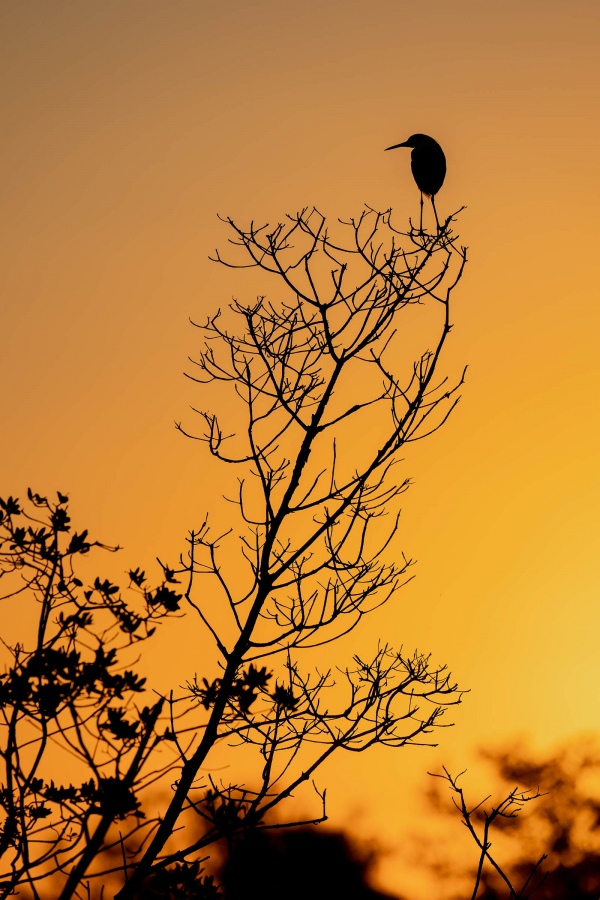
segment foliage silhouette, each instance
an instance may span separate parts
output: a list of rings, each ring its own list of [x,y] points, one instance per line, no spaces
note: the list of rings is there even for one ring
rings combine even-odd
[[[26,506],[14,498],[0,499],[0,571],[3,605],[11,604],[18,621],[32,625],[30,639],[10,644],[3,640],[9,663],[0,678],[0,752],[3,768],[0,802],[4,815],[0,828],[0,896],[6,897],[25,884],[36,898],[39,884],[63,874],[61,898],[70,896],[92,862],[96,863],[114,822],[127,838],[153,824],[145,820],[140,795],[160,774],[146,765],[160,739],[156,727],[164,700],[139,708],[135,700],[144,690],[144,680],[131,669],[122,669],[122,652],[150,638],[158,622],[180,607],[173,574],[163,566],[163,581],[153,591],[147,587],[144,571],[130,570],[130,582],[140,596],[137,608],[124,600],[118,585],[97,577],[87,590],[77,573],[77,565],[92,549],[117,550],[90,539],[87,531],[72,532],[67,496],[59,493],[55,502],[29,490]]]

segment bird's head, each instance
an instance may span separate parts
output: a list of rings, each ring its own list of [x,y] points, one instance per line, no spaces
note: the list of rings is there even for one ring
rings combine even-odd
[[[387,150],[403,147],[415,148],[425,146],[432,143],[436,143],[432,138],[424,134],[417,133],[412,135],[404,142],[385,148]]]

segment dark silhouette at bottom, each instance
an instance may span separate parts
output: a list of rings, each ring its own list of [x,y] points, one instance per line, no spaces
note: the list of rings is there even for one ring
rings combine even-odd
[[[248,900],[251,896],[263,900],[333,900],[402,900],[374,889],[367,883],[375,856],[357,849],[348,838],[341,833],[307,827],[290,829],[258,831],[253,833],[235,847],[221,873],[222,886],[226,900]]]

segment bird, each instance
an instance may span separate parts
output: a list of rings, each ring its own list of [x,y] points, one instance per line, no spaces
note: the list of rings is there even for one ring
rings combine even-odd
[[[434,197],[441,188],[445,178],[446,170],[446,158],[440,145],[430,136],[418,133],[412,135],[404,142],[388,147],[385,151],[402,147],[412,147],[411,158],[411,168],[414,179],[421,193],[421,221],[420,229],[422,233],[423,195],[430,197],[435,215],[438,232],[440,228]]]

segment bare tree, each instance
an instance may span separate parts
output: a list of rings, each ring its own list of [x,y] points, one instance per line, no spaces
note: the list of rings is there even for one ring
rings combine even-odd
[[[462,822],[478,849],[478,859],[471,896],[471,900],[484,896],[480,890],[490,884],[486,873],[491,872],[499,888],[498,896],[505,897],[509,900],[528,900],[541,888],[547,878],[547,873],[541,874],[540,869],[547,856],[543,853],[536,863],[527,865],[527,871],[522,873],[521,884],[517,886],[515,875],[508,872],[508,866],[500,863],[496,852],[492,853],[491,833],[495,827],[500,829],[517,820],[520,813],[527,804],[543,796],[539,788],[523,790],[517,786],[508,792],[496,803],[486,807],[490,795],[473,805],[468,802],[463,788],[459,781],[464,772],[453,777],[445,767],[442,774],[430,773],[435,777],[446,781],[453,795],[453,804],[460,814]]]
[[[408,579],[411,561],[396,549],[400,499],[410,480],[397,475],[400,451],[439,429],[456,404],[464,372],[452,382],[440,372],[440,363],[451,329],[451,299],[466,264],[466,252],[452,231],[454,215],[433,235],[395,229],[391,215],[366,208],[357,219],[337,223],[332,231],[317,210],[304,211],[273,227],[241,227],[228,218],[234,258],[215,257],[221,263],[274,276],[276,300],[261,296],[249,304],[238,300],[200,326],[206,340],[192,377],[204,388],[231,390],[223,415],[201,410],[202,433],[190,435],[206,443],[211,455],[239,472],[232,512],[235,527],[226,534],[214,534],[207,521],[189,536],[189,552],[177,574],[186,581],[185,598],[221,657],[218,677],[191,679],[187,697],[169,699],[173,734],[181,759],[171,801],[142,853],[132,852],[126,882],[116,896],[121,900],[140,897],[169,872],[196,865],[210,843],[268,825],[266,818],[303,785],[312,782],[318,768],[338,750],[360,752],[376,744],[399,747],[430,742],[447,706],[460,702],[460,693],[444,666],[433,665],[428,654],[407,654],[383,641],[367,661],[357,655],[340,671],[322,663],[308,672],[298,665],[301,652],[323,647],[355,628],[363,616],[393,598]],[[261,760],[253,788],[214,776],[223,747],[236,741],[257,749]],[[165,847],[184,814],[198,817],[203,832],[178,830],[175,848]],[[321,799],[311,822],[326,819],[325,792],[314,788]]]
[[[313,784],[319,801],[309,822],[326,819],[325,792],[313,783],[318,769],[337,751],[361,752],[376,744],[392,747],[430,743],[447,707],[460,702],[460,692],[444,666],[381,641],[367,660],[358,655],[340,669],[323,663],[323,648],[354,629],[364,616],[392,598],[410,577],[411,561],[398,550],[399,502],[410,480],[398,474],[402,448],[440,429],[456,404],[464,371],[452,382],[438,370],[451,328],[451,298],[464,270],[466,254],[452,231],[453,215],[432,236],[417,230],[397,231],[389,214],[366,208],[359,217],[330,229],[318,211],[304,211],[273,228],[241,228],[228,219],[235,258],[224,263],[275,277],[276,300],[262,296],[249,304],[236,301],[202,325],[205,342],[193,377],[206,391],[224,389],[234,400],[216,396],[222,413],[200,412],[204,430],[196,436],[215,458],[239,474],[229,533],[214,534],[207,521],[189,536],[189,551],[176,571],[162,564],[162,582],[151,590],[139,568],[128,573],[140,603],[127,603],[117,585],[98,577],[85,589],[75,565],[95,547],[114,550],[72,531],[65,494],[54,501],[29,491],[29,508],[12,498],[0,502],[0,569],[5,604],[31,603],[37,611],[36,627],[24,640],[5,640],[8,664],[0,679],[0,756],[2,764],[0,848],[2,897],[22,888],[36,899],[49,890],[61,900],[90,895],[94,877],[101,886],[117,871],[123,879],[119,900],[147,897],[212,898],[219,894],[212,877],[203,875],[206,847],[287,821],[281,805],[304,785]],[[146,684],[133,668],[123,668],[123,653],[154,634],[154,622],[178,611],[183,596],[218,655],[219,671],[191,676],[187,690],[137,708]],[[258,753],[259,766],[252,787],[216,776],[226,746],[234,743]],[[171,799],[161,813],[144,819],[141,796],[169,770],[175,783]],[[158,756],[160,746],[171,748],[172,755]]]
[[[478,846],[478,863],[473,896],[483,900],[507,900],[533,897],[538,900],[595,900],[600,894],[600,839],[597,831],[600,818],[600,745],[591,735],[579,735],[560,747],[543,754],[517,740],[496,748],[480,750],[478,754],[492,766],[494,793],[502,799],[491,804],[489,797],[477,804],[469,804],[457,778],[451,778],[446,769],[435,784],[439,787],[444,779],[450,788],[464,825]],[[433,851],[428,866],[439,879],[439,891],[449,897],[448,885],[458,885],[452,896],[465,897],[459,883],[472,879],[473,866],[465,867],[460,853],[437,847]],[[442,816],[453,815],[438,789],[430,792],[429,800]],[[535,815],[520,815],[522,808],[535,798]],[[528,789],[512,788],[515,784],[526,785]]]

